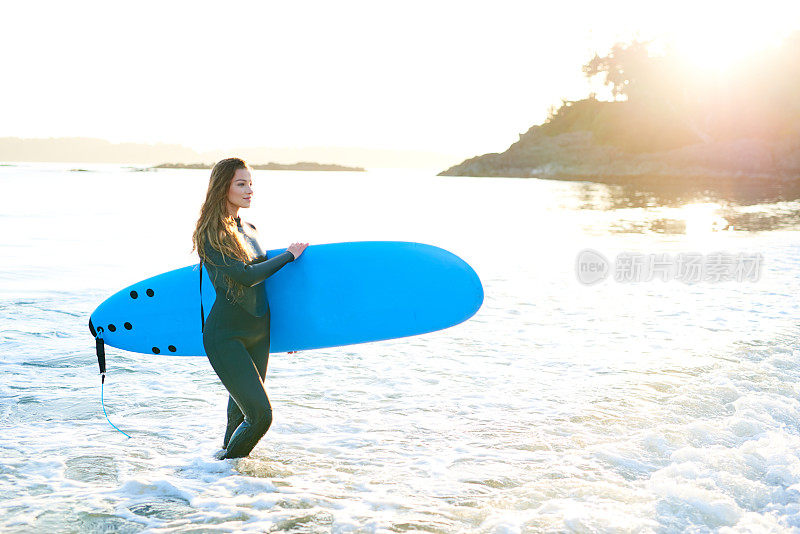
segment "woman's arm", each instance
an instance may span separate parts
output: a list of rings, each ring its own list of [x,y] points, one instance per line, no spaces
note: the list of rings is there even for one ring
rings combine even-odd
[[[251,287],[271,276],[285,265],[295,259],[294,255],[288,251],[271,258],[248,264],[224,254],[212,247],[206,238],[205,243],[205,253],[212,264],[219,272],[246,286]]]

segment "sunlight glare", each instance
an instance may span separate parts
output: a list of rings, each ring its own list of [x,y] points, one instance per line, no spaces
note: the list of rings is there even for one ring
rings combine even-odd
[[[767,48],[779,45],[791,28],[780,28],[780,22],[773,19],[764,13],[754,13],[746,11],[731,11],[723,13],[707,7],[705,12],[699,11],[693,19],[688,19],[665,36],[668,44],[689,64],[703,71],[722,72],[730,69],[749,57]]]
[[[715,213],[722,207],[716,203],[697,203],[687,205],[682,208],[685,225],[685,233],[689,236],[702,236],[725,229],[728,225],[728,221]]]

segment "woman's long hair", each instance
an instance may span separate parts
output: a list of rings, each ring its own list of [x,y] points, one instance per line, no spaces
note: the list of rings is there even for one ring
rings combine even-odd
[[[192,251],[197,250],[199,256],[203,262],[217,265],[210,261],[205,248],[205,239],[215,249],[224,254],[247,263],[256,257],[256,253],[238,231],[235,219],[228,214],[227,207],[227,198],[229,189],[235,173],[240,168],[249,168],[245,161],[239,158],[227,158],[216,163],[212,168],[206,198],[201,208],[199,217],[192,238],[193,244]],[[234,302],[239,302],[244,292],[244,286],[227,276],[223,275],[227,288],[227,294],[229,299]]]

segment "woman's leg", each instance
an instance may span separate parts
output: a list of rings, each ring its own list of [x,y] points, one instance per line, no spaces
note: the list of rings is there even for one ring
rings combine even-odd
[[[227,411],[227,423],[222,448],[227,449],[230,440],[233,434],[238,427],[244,420],[244,416],[233,398],[229,396]]]
[[[260,318],[261,324],[260,334],[245,345],[257,369],[263,383],[264,382],[268,363],[270,344],[270,317],[268,311],[266,317]]]
[[[203,345],[210,362],[221,356],[214,351],[214,341],[221,338],[230,338],[237,334],[236,321],[236,309],[219,300],[214,303],[208,315],[203,332]],[[229,395],[227,410],[227,425],[223,442],[222,449],[226,449],[231,437],[236,429],[244,420],[244,416],[233,398]]]
[[[238,338],[218,339],[207,335],[204,340],[209,361],[225,387],[243,415],[244,420],[233,433],[228,443],[227,451],[223,458],[234,458],[247,456],[266,432],[272,421],[272,410],[258,370],[244,344]]]
[[[256,341],[250,345],[245,345],[257,370],[263,384],[268,363],[270,339],[269,334],[269,316],[266,319],[266,335],[261,335],[257,336]],[[233,398],[229,396],[227,411],[227,424],[222,448],[227,449],[230,440],[235,431],[244,420],[244,416]]]

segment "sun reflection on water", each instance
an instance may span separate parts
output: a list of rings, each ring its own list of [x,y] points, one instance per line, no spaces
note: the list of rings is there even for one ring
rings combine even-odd
[[[685,222],[685,233],[687,236],[698,237],[706,236],[715,232],[732,228],[728,221],[717,213],[723,208],[720,204],[708,202],[709,203],[694,203],[685,205],[680,209],[681,213],[681,217]]]

